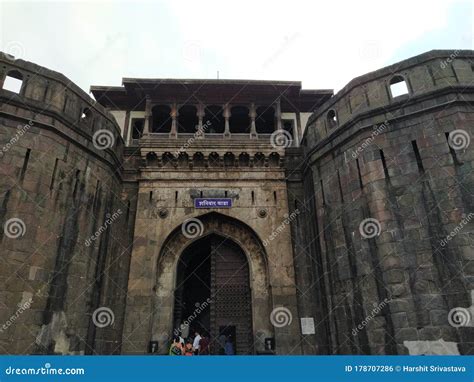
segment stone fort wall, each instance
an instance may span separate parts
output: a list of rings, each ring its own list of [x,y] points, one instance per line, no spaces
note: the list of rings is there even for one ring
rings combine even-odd
[[[290,148],[286,151],[288,211],[300,211],[291,228],[297,295],[297,316],[293,323],[297,326],[299,317],[315,317],[316,333],[301,343],[305,354],[415,354],[431,352],[468,354],[473,352],[473,323],[457,328],[447,321],[453,309],[464,308],[474,317],[472,294],[474,277],[473,248],[473,146],[465,143],[473,135],[473,51],[432,51],[355,79],[313,114],[308,122],[301,149]],[[0,231],[0,321],[9,324],[0,328],[0,353],[56,353],[60,354],[121,353],[127,290],[138,194],[139,167],[147,167],[146,161],[129,148],[125,155],[119,128],[112,115],[64,76],[34,64],[0,55],[0,224],[11,229]],[[94,324],[92,319],[99,308],[111,308],[114,322],[103,329]],[[7,74],[24,79],[19,95],[1,88]],[[406,82],[408,94],[394,97],[389,88],[393,80]],[[105,136],[106,148],[96,144],[99,131]],[[149,199],[149,189],[142,194],[143,204]],[[157,170],[156,178],[162,180],[164,172]],[[143,250],[139,241],[134,251]]]
[[[307,251],[316,272],[312,276],[316,286],[314,309],[317,317],[322,317],[317,326],[319,351],[323,353],[356,354],[422,354],[427,352],[473,354],[474,331],[472,319],[466,326],[456,328],[447,321],[453,318],[453,309],[464,308],[473,315],[474,261],[474,200],[473,145],[468,142],[473,135],[474,55],[472,51],[432,51],[354,79],[310,117],[303,140],[305,164],[302,168],[305,209],[301,218],[314,222],[313,226],[297,229],[303,250]],[[391,82],[404,80],[409,94],[395,96],[391,91]]]
[[[0,353],[26,354],[33,353],[85,354],[92,353],[119,353],[125,294],[128,278],[130,235],[133,230],[134,206],[133,191],[126,187],[122,189],[121,175],[123,144],[119,129],[112,115],[64,76],[55,72],[22,60],[13,60],[2,54],[0,60],[0,221],[3,228],[0,233],[0,322],[8,324],[0,329]],[[91,319],[97,308],[113,307],[114,324],[103,329],[93,325]],[[1,88],[7,75],[24,80],[19,95]],[[95,144],[101,133],[104,145]]]

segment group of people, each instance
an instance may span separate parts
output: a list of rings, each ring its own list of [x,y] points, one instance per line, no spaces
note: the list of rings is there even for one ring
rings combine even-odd
[[[210,340],[205,331],[198,329],[194,330],[194,337],[188,337],[185,339],[180,335],[174,337],[169,350],[169,355],[182,355],[186,356],[201,355],[210,355]],[[221,335],[218,340],[220,348],[219,354],[226,355],[235,355],[234,347],[230,336]]]

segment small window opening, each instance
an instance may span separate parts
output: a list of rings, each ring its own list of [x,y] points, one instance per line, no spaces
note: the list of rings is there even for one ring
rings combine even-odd
[[[388,168],[386,162],[385,155],[384,157],[384,153],[381,149],[380,151],[380,155],[383,167],[385,178],[387,179],[391,178],[389,176]]]
[[[8,73],[6,77],[3,85],[3,89],[6,90],[10,91],[17,94],[20,94],[23,83],[23,77],[20,72],[15,71],[13,71]]]
[[[177,203],[178,199],[178,191],[175,191],[175,203]]]
[[[153,199],[153,193],[151,190],[149,193],[149,202],[151,203]]]
[[[276,203],[277,201],[277,194],[275,190],[273,193],[274,202]]]
[[[416,141],[415,139],[413,142],[412,140],[412,145],[415,155],[419,172],[422,174],[425,172],[421,157]]]
[[[255,196],[254,191],[251,192],[252,206],[254,204],[255,200]]]
[[[56,177],[57,170],[58,164],[58,158],[56,158],[55,161],[54,167],[51,179],[50,186],[50,190],[53,190]]]
[[[25,154],[24,161],[20,174],[20,181],[23,181],[25,174],[27,170],[29,160],[31,151],[31,149],[27,149],[26,153]]]
[[[359,160],[360,159],[356,158],[356,162],[358,174],[359,186],[361,190],[363,189],[363,185],[361,173]]]
[[[395,98],[409,93],[408,90],[407,84],[403,77],[401,76],[394,76],[390,81],[390,90],[392,98]]]
[[[323,205],[327,205],[326,204],[324,189],[323,182],[321,178],[320,181],[320,185],[322,197]]]
[[[81,121],[85,121],[86,120],[91,116],[91,112],[89,108],[84,108],[81,113],[81,118],[80,116]]]
[[[335,111],[333,110],[329,110],[327,114],[327,120],[329,127],[334,128],[332,127],[336,127],[338,122],[337,120],[337,116]]]
[[[340,197],[341,203],[344,203],[344,198],[342,189],[342,185],[339,171],[337,171],[338,184]]]
[[[459,159],[456,152],[450,143],[449,134],[450,134],[449,132],[445,132],[445,136],[448,143],[449,150],[452,157],[453,161],[456,166],[459,166],[463,164]]]

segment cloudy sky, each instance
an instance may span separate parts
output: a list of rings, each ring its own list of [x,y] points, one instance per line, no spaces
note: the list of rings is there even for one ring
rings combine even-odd
[[[217,78],[217,71],[222,78],[300,80],[305,88],[322,88],[339,89],[354,77],[432,49],[473,49],[473,2],[456,0],[339,1],[266,1],[262,0],[216,1],[152,1],[115,2],[107,1],[71,2],[19,1],[9,2],[0,0],[0,49],[16,56],[61,72],[88,92],[90,85],[120,85],[122,77],[177,78]]]

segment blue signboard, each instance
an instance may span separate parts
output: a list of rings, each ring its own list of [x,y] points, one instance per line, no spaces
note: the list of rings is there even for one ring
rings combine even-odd
[[[230,198],[198,198],[194,199],[194,207],[197,208],[228,208],[232,207],[232,199]]]

